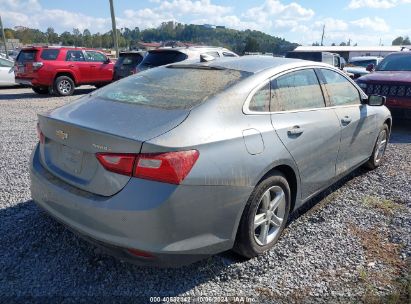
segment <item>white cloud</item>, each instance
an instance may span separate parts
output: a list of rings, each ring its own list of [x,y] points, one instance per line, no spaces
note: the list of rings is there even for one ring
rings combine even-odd
[[[314,24],[316,28],[322,28],[325,24],[325,29],[327,32],[340,31],[345,31],[348,29],[348,25],[345,21],[338,19],[328,18],[326,18],[320,21],[316,21]]]
[[[390,28],[384,19],[377,17],[372,18],[368,17],[364,18],[352,21],[351,20],[351,24],[357,27],[357,31],[355,32],[358,32],[358,28],[361,29],[371,30],[375,32],[388,32]]]
[[[411,0],[351,0],[351,1],[348,6],[349,9],[356,9],[368,7],[366,8],[373,8],[382,9],[391,8],[404,3],[411,3]]]

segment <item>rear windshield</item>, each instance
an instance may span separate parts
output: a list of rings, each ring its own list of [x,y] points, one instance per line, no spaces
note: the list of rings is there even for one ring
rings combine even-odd
[[[135,66],[139,64],[142,61],[143,57],[142,55],[135,53],[137,54],[120,54],[120,55],[116,63],[117,66],[126,65],[130,65]]]
[[[55,49],[54,49],[44,49],[40,57],[44,60],[56,60],[57,56],[58,58],[59,50]]]
[[[150,68],[165,65],[171,63],[179,62],[185,60],[187,57],[187,55],[183,53],[175,51],[156,51],[154,52],[149,52],[145,58],[143,60],[140,65],[144,68]]]
[[[21,50],[16,60],[19,63],[23,63],[31,61],[35,61],[35,57],[37,52],[37,50]]]
[[[408,55],[394,55],[388,56],[378,65],[376,70],[381,71],[411,71],[411,53],[410,55],[406,54]]]
[[[351,61],[350,60],[349,65],[361,67],[366,67],[370,64],[374,64],[375,66],[376,62],[376,59],[371,59],[367,60],[363,60]]]
[[[95,92],[93,95],[114,101],[142,105],[159,108],[172,109],[189,109],[204,102],[209,98],[238,82],[252,73],[233,70],[224,70],[189,68],[160,68],[158,69],[151,69],[123,79],[104,88]]]

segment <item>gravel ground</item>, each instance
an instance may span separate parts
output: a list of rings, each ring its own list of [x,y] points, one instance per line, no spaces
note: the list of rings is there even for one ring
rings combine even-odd
[[[359,169],[306,205],[293,216],[277,245],[268,254],[245,262],[232,253],[227,252],[179,269],[157,269],[136,267],[101,254],[93,247],[44,214],[31,200],[29,189],[28,160],[36,141],[36,114],[64,104],[92,90],[86,87],[76,91],[76,96],[61,98],[35,95],[28,89],[0,89],[0,303],[14,303],[79,302],[82,297],[84,303],[99,302],[150,303],[150,297],[185,297],[178,299],[192,302],[199,299],[205,302],[240,302],[241,298],[223,298],[227,296],[249,297],[242,299],[257,303],[288,303],[292,302],[315,303],[359,302],[370,303],[411,303],[411,267],[411,126],[406,124],[395,126],[384,164],[375,171]]]

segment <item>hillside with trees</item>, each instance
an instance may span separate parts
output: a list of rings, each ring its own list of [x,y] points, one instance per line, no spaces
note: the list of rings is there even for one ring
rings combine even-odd
[[[178,41],[191,43],[226,47],[240,54],[247,52],[267,52],[277,54],[283,54],[295,48],[297,44],[289,42],[281,38],[272,36],[259,31],[253,31],[249,30],[241,31],[220,27],[214,28],[210,28],[200,25],[187,25],[170,21],[161,24],[160,27],[141,30],[137,27],[133,29],[125,28],[118,30],[119,47],[123,49],[134,48],[138,41],[151,42]],[[81,46],[95,48],[113,48],[111,32],[91,34],[90,30],[86,29],[82,32],[78,29],[74,29],[70,32],[66,31],[60,34],[56,33],[52,27],[48,28],[45,32],[35,29],[20,27],[16,27],[13,29],[7,28],[5,31],[6,38],[13,38],[18,39],[25,44],[39,43],[50,44],[58,44],[70,46]]]

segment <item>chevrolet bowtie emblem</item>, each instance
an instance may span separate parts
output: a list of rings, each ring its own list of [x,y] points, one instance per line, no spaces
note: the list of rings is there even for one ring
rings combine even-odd
[[[68,133],[65,132],[61,130],[56,130],[56,133],[57,137],[58,137],[63,140],[66,140],[68,137]]]

